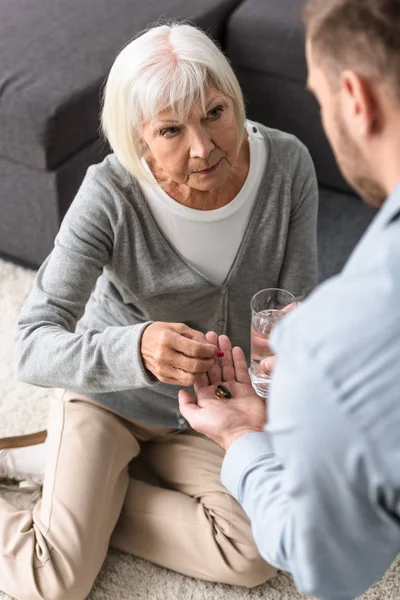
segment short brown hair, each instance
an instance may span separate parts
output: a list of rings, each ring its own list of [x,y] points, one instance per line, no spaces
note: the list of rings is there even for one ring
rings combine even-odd
[[[400,0],[308,0],[303,11],[303,17],[306,27],[308,39],[311,43],[316,60],[327,65],[332,74],[337,75],[346,68],[354,70],[383,84],[400,100]]]

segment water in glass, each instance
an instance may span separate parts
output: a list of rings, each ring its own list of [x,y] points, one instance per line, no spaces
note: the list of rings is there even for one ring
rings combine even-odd
[[[260,362],[264,359],[274,355],[269,345],[269,337],[274,326],[285,316],[286,312],[275,309],[263,310],[255,314],[252,319],[251,330],[251,376],[253,386],[259,395],[266,396],[268,391],[268,387],[270,382],[270,376],[260,368]]]

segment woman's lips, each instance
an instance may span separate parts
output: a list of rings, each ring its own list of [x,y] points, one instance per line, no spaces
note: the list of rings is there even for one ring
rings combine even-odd
[[[220,159],[214,166],[208,169],[200,171],[198,171],[195,173],[202,174],[208,174],[214,172],[218,167],[222,159]]]

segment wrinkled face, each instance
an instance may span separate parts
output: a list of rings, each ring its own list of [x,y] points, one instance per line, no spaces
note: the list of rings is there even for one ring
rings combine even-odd
[[[314,62],[310,44],[308,41],[307,46],[308,82],[308,88],[316,97],[320,105],[322,122],[325,132],[333,150],[338,165],[343,175],[348,182],[372,208],[380,208],[387,195],[386,191],[378,181],[371,176],[372,166],[366,156],[359,138],[354,137],[345,119],[346,101],[341,94],[340,81],[335,88],[320,67]],[[346,111],[347,116],[352,111]]]
[[[183,124],[173,120],[173,110],[164,110],[153,120],[144,124],[141,135],[147,147],[145,158],[151,164],[153,172],[160,173],[164,179],[202,191],[216,190],[224,185],[228,179],[239,153],[241,144],[233,101],[214,88],[209,88],[206,95],[205,114],[200,100],[194,104],[187,120]]]

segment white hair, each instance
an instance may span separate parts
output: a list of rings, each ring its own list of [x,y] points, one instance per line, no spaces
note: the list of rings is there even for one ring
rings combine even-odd
[[[144,150],[141,132],[144,123],[153,119],[163,110],[171,108],[174,112],[174,118],[181,122],[185,122],[195,102],[200,99],[204,107],[206,89],[211,86],[233,100],[240,140],[244,132],[245,116],[244,100],[239,83],[227,59],[218,47],[205,33],[193,26],[175,22],[150,28],[123,48],[117,57],[111,69],[105,86],[101,116],[102,130],[112,149],[121,163],[137,179],[149,179],[140,161]]]

